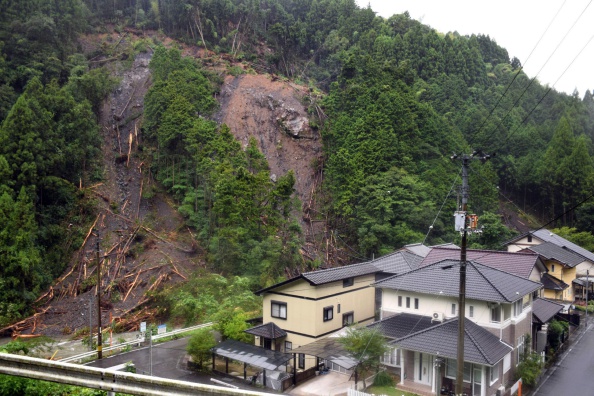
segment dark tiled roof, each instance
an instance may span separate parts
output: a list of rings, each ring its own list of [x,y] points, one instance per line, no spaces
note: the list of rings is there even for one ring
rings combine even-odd
[[[405,245],[403,249],[418,256],[425,257],[429,252],[431,248],[421,243],[415,243],[417,244],[413,244]]]
[[[406,250],[400,250],[381,257],[372,261],[332,268],[306,272],[296,277],[290,279],[259,290],[255,294],[257,295],[298,280],[302,279],[307,281],[313,286],[321,285],[350,278],[382,272],[390,274],[400,274],[417,268],[423,258]]]
[[[457,358],[458,333],[458,319],[456,318],[407,336],[396,341],[393,343],[404,349],[455,359]],[[499,338],[468,319],[464,321],[465,326],[464,347],[464,361],[484,365],[493,366],[503,359],[505,355],[512,351],[511,347],[499,340]]]
[[[373,264],[377,270],[386,273],[395,275],[405,273],[417,268],[419,263],[423,258],[407,251],[398,251],[386,255],[372,261],[371,264]]]
[[[253,327],[249,329],[245,330],[245,332],[253,335],[262,337],[270,339],[276,339],[286,337],[287,333],[282,329],[272,322]]]
[[[551,320],[554,316],[565,307],[561,304],[545,299],[538,298],[533,301],[532,311],[533,315],[533,322],[542,323],[542,324],[546,323]]]
[[[515,253],[502,251],[467,249],[467,260],[473,261],[528,279],[539,258],[538,254],[526,253]],[[420,265],[422,267],[447,259],[460,259],[460,251],[448,248],[435,247],[431,251],[424,259]]]
[[[351,369],[357,365],[357,361],[350,353],[346,351],[343,345],[338,341],[338,337],[330,336],[294,349],[290,352],[297,353],[303,353],[307,355],[314,356],[331,361],[336,364],[348,370]]]
[[[514,238],[511,240],[504,243],[507,245],[517,241],[525,237],[529,234],[531,234],[535,237],[544,242],[550,242],[556,244],[557,246],[564,247],[583,257],[593,263],[594,263],[594,253],[593,253],[574,243],[569,241],[566,239],[545,229],[541,229],[534,231],[530,231]]]
[[[441,322],[433,322],[431,317],[406,313],[400,313],[370,324],[368,327],[374,329],[379,329],[385,337],[394,339],[398,339],[436,325]]]
[[[508,303],[513,302],[526,295],[541,288],[540,284],[509,273],[471,261],[467,265],[466,288],[466,298],[492,302],[503,302]],[[454,297],[459,296],[459,282],[460,262],[456,260],[444,260],[401,275],[396,275],[373,284],[375,287]]]
[[[543,286],[545,289],[554,290],[559,290],[559,291],[567,289],[569,285],[557,278],[547,273],[544,273],[541,278],[541,282]]]
[[[319,285],[350,278],[365,275],[372,274],[378,271],[376,267],[370,262],[364,262],[366,263],[353,264],[345,266],[322,270],[303,273],[301,276],[313,285]]]
[[[378,272],[378,269],[370,262],[365,262],[363,263],[353,264],[345,266],[319,270],[303,273],[295,277],[273,285],[259,290],[255,292],[256,296],[261,294],[271,290],[302,279],[310,283],[310,285],[315,286],[359,276],[371,274]]]
[[[220,356],[226,357],[234,360],[246,363],[252,366],[270,370],[274,370],[291,359],[293,355],[266,349],[254,345],[232,340],[227,340],[210,349],[212,352]]]
[[[542,244],[530,246],[525,249],[536,253],[544,257],[548,260],[554,260],[566,265],[572,268],[585,261],[584,257],[573,252],[567,248],[561,247],[554,243],[550,242],[543,242]]]

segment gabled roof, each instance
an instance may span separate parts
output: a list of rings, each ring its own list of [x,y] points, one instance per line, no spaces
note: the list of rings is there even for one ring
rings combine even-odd
[[[532,292],[542,288],[541,284],[515,275],[471,261],[466,264],[466,298],[484,301],[510,303],[515,301]],[[460,262],[456,260],[445,260],[399,275],[371,284],[376,287],[453,297],[459,296],[459,282]]]
[[[562,291],[566,289],[570,286],[561,280],[553,276],[548,273],[544,273],[541,278],[541,282],[542,284],[545,289]]]
[[[573,252],[567,248],[559,246],[551,242],[543,242],[542,244],[530,246],[525,249],[536,253],[548,260],[554,260],[567,266],[572,268],[585,261],[584,257]]]
[[[429,252],[431,248],[421,243],[414,243],[416,244],[411,244],[405,245],[403,249],[421,257],[425,257]]]
[[[538,298],[533,301],[532,310],[533,318],[533,322],[539,323],[543,324],[548,322],[558,313],[565,307],[563,305],[546,299]]]
[[[547,270],[539,261],[539,255],[536,253],[515,253],[503,251],[484,250],[476,249],[467,249],[467,259],[485,265],[528,279],[532,271],[536,265],[540,266],[543,272]],[[430,252],[423,260],[419,266],[422,267],[447,259],[460,259],[460,250],[454,250],[450,248],[434,247]]]
[[[393,343],[404,349],[455,359],[457,358],[458,333],[458,319],[456,318],[425,329],[399,339]],[[508,353],[512,351],[512,347],[499,340],[499,338],[470,320],[463,321],[465,326],[464,345],[464,361],[489,366],[493,366],[503,359]]]
[[[377,270],[378,272],[382,272],[394,275],[405,273],[417,268],[422,259],[422,257],[405,250],[401,250],[383,256],[370,262]]]
[[[259,290],[254,293],[259,296],[263,293],[287,284],[300,280],[304,280],[313,286],[321,285],[354,277],[372,274],[378,272],[378,269],[370,262],[365,262],[363,263],[353,264],[345,266],[308,272],[303,273],[295,277]]]
[[[257,326],[253,327],[249,329],[245,330],[246,333],[262,337],[269,339],[276,339],[286,337],[287,333],[282,329],[278,326],[272,322],[270,322]]]
[[[417,268],[422,259],[422,257],[404,249],[386,255],[371,261],[338,267],[307,272],[301,274],[295,277],[259,290],[255,292],[256,296],[271,290],[299,280],[306,280],[312,287],[359,276],[367,275],[381,272],[391,274],[400,274]]]
[[[368,325],[367,327],[374,329],[378,329],[386,337],[394,339],[399,339],[438,324],[441,322],[433,322],[431,317],[411,314],[407,313],[399,313]]]
[[[594,264],[594,253],[593,253],[574,243],[569,241],[566,239],[545,229],[541,229],[534,231],[530,231],[505,242],[505,246],[524,238],[530,234],[535,237],[544,242],[550,242],[556,244],[557,246],[564,247],[583,257]]]

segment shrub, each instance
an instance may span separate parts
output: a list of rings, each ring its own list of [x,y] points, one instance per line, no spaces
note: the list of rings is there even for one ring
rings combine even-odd
[[[373,385],[376,386],[394,386],[394,379],[385,371],[382,371],[378,372],[374,379]]]

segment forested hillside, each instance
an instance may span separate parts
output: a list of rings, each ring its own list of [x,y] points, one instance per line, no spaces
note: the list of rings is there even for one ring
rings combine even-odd
[[[45,286],[62,272],[93,218],[93,203],[78,186],[101,180],[96,120],[103,99],[116,85],[104,66],[115,55],[104,49],[88,53],[78,39],[82,33],[90,35],[132,29],[155,52],[150,66],[152,81],[142,119],[143,155],[157,181],[170,193],[203,252],[211,271],[247,277],[252,288],[276,282],[293,269],[337,264],[320,256],[313,258],[303,254],[303,220],[293,192],[296,175],[292,172],[273,178],[258,141],[238,142],[227,126],[213,122],[223,74],[264,72],[309,87],[310,95],[302,99],[310,114],[309,125],[321,135],[324,147],[323,160],[301,166],[320,168],[325,180],[316,192],[319,204],[306,220],[327,222],[333,240],[356,262],[417,242],[432,244],[457,241],[450,216],[455,209],[460,164],[450,160],[450,156],[480,150],[495,155],[490,162],[472,164],[470,209],[480,215],[486,231],[471,242],[478,247],[496,248],[510,233],[500,215],[500,202],[510,200],[536,219],[535,226],[556,219],[549,227],[566,226],[593,233],[594,206],[589,200],[568,211],[591,194],[594,178],[592,138],[594,134],[594,100],[592,92],[567,95],[543,86],[523,73],[520,62],[488,36],[438,32],[404,14],[381,19],[370,8],[359,8],[353,0],[51,0],[2,0],[0,18],[0,214],[0,280],[0,322],[18,319]],[[157,30],[185,45],[201,49],[197,59],[183,57],[178,49],[167,49],[151,38]],[[213,57],[228,59],[228,68],[213,67]]]

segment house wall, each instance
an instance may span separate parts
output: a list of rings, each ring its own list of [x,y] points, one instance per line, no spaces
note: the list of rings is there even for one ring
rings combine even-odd
[[[342,280],[323,285],[315,286],[304,280],[298,280],[264,293],[263,298],[263,323],[273,322],[287,332],[287,336],[282,342],[282,350],[284,350],[285,341],[291,342],[293,350],[301,346],[306,345],[339,330],[343,327],[343,314],[353,313],[354,323],[369,324],[374,320],[375,288],[369,286],[375,279],[374,274],[354,278],[353,286],[343,287]],[[287,303],[287,319],[272,317],[272,302]],[[333,317],[330,321],[324,321],[324,307],[332,307]],[[315,357],[306,356],[306,369],[315,366]]]
[[[386,289],[382,289],[382,307],[381,312],[382,318],[386,318],[395,314],[403,312],[426,316],[432,316],[434,312],[442,313],[445,319],[453,318],[458,316],[458,301],[457,297],[444,296],[439,296]],[[482,327],[486,328],[499,337],[502,330],[505,332],[508,327],[526,319],[527,318],[531,322],[532,300],[529,304],[518,317],[513,318],[513,309],[511,304],[501,304],[502,311],[506,311],[509,316],[506,321],[504,312],[502,312],[501,319],[501,323],[495,323],[491,322],[491,312],[489,304],[485,301],[470,299],[466,299],[466,312],[465,317]],[[406,297],[411,298],[411,307],[406,309]],[[414,309],[414,299],[419,298],[419,309]],[[402,296],[402,307],[398,307],[398,296]],[[470,317],[470,307],[473,306],[473,317]],[[456,310],[452,313],[452,304],[456,304]],[[507,337],[501,338],[506,342],[512,338]]]
[[[588,261],[584,261],[575,267],[576,271],[576,277],[584,277],[587,275],[587,271],[589,271],[590,276],[593,276],[594,272],[594,265]]]
[[[515,242],[511,243],[507,246],[507,251],[510,252],[517,252],[528,247],[541,244],[542,242],[543,241],[533,236],[532,235],[530,243],[529,240],[528,236],[525,237]]]
[[[545,264],[550,274],[551,275],[561,280],[570,286],[561,293],[552,293],[557,296],[548,298],[557,298],[557,300],[560,296],[562,300],[567,301],[574,301],[575,297],[575,291],[572,283],[576,276],[577,267],[570,268],[563,265],[556,261],[552,260],[546,260]]]

